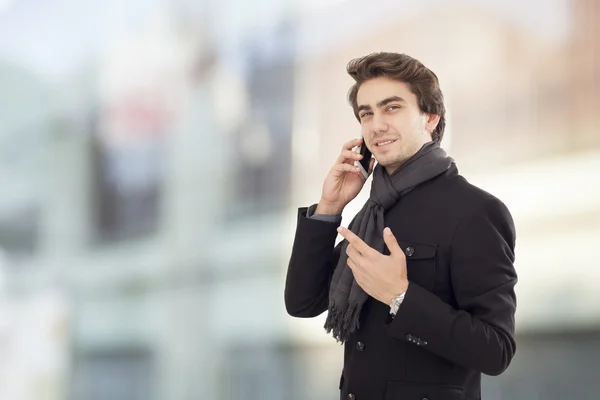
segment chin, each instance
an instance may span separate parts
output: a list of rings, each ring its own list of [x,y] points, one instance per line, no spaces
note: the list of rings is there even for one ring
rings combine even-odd
[[[401,152],[397,152],[394,154],[390,154],[390,153],[382,155],[381,157],[376,160],[381,164],[385,166],[386,165],[394,164],[403,159],[403,154],[399,153]]]
[[[404,163],[409,157],[404,157],[406,156],[402,154],[398,154],[392,157],[383,157],[381,160],[377,159],[377,162],[383,167],[391,167],[400,165]]]

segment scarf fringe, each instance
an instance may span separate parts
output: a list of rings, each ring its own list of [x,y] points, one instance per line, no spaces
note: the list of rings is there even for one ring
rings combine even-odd
[[[343,343],[349,340],[351,334],[360,328],[360,311],[361,309],[360,304],[353,304],[344,310],[339,309],[333,302],[330,305],[324,327],[327,333],[332,333],[333,336],[338,342]]]

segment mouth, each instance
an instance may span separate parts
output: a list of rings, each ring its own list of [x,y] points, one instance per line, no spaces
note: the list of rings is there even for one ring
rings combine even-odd
[[[382,139],[384,140],[377,141],[375,144],[375,148],[380,149],[386,148],[387,147],[397,141],[394,139]]]

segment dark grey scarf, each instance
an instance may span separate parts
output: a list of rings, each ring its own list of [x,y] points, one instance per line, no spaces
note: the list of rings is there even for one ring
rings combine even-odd
[[[379,252],[384,253],[385,243],[383,239],[384,219],[384,212],[396,204],[400,197],[407,193],[418,185],[431,179],[448,170],[454,162],[436,142],[428,142],[412,157],[408,160],[390,176],[383,167],[377,164],[373,172],[373,179],[369,199],[349,225],[349,229],[362,239],[367,244]],[[328,333],[332,331],[334,338],[341,342],[347,341],[349,337],[359,326],[360,311],[368,296],[355,281],[351,270],[347,263],[346,249],[349,242],[345,239],[341,249],[339,261],[333,275],[329,293],[329,309],[324,328]]]

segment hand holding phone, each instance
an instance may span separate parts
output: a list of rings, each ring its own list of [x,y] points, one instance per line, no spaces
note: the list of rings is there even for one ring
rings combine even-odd
[[[374,164],[374,159],[371,158],[371,154],[364,144],[364,139],[354,139],[344,144],[341,153],[324,180],[321,198],[315,212],[318,214],[339,214],[350,201],[356,197],[364,185],[368,177],[368,173]],[[360,145],[361,155],[354,150]]]

